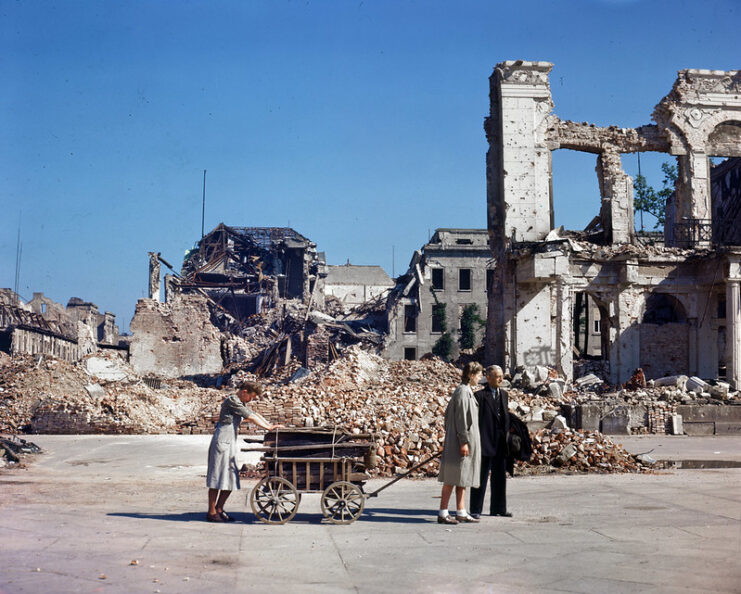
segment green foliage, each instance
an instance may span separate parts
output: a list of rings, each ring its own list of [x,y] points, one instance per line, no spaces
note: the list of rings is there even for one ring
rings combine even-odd
[[[476,330],[484,326],[485,322],[479,315],[478,305],[474,304],[470,304],[464,308],[461,317],[461,327],[459,341],[460,349],[471,349],[475,347],[476,343]]]
[[[444,332],[433,346],[432,353],[446,361],[450,360],[453,344],[453,340],[449,332]]]
[[[661,164],[661,169],[664,174],[663,184],[663,188],[657,191],[651,186],[647,185],[646,178],[642,175],[637,175],[634,184],[634,208],[636,212],[646,213],[650,214],[657,219],[653,229],[656,229],[663,225],[665,220],[665,209],[666,201],[674,190],[676,180],[678,175],[676,165],[665,162]],[[643,229],[643,223],[640,228]]]
[[[433,324],[435,324],[440,328],[443,333],[446,332],[447,328],[446,309],[446,304],[437,302],[432,307]]]
[[[440,302],[435,299],[436,303],[432,307],[433,322],[436,328],[439,328],[443,333],[433,346],[432,351],[433,354],[447,361],[450,357],[452,351],[453,341],[450,335],[447,331],[447,327],[446,304]]]

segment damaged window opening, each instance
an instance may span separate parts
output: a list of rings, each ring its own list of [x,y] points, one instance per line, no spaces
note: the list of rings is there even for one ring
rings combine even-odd
[[[416,352],[416,348],[414,347],[405,347],[404,350],[404,359],[407,360],[415,360],[417,359]]]
[[[562,175],[552,176],[551,201],[554,214],[553,229],[562,225],[568,229],[586,229],[594,219],[600,215],[600,204],[599,181],[595,173],[596,154],[581,151],[566,149],[551,150],[551,166],[553,171],[559,171]],[[581,196],[584,207],[577,209],[571,209],[558,208],[558,202],[568,196]]]
[[[459,269],[459,282],[458,291],[471,291],[471,269]]]
[[[435,304],[433,308],[432,316],[431,333],[436,334],[441,334],[446,331],[445,324],[445,304]]]
[[[726,299],[721,297],[718,300],[717,314],[717,318],[720,319],[726,319]]]
[[[741,157],[726,157],[712,156],[709,158],[712,220],[712,232],[713,240],[716,244],[733,245],[741,245]],[[741,132],[738,140],[741,142]],[[736,126],[727,126],[732,129]]]
[[[417,310],[415,305],[404,305],[404,333],[415,333],[417,329]]]
[[[432,268],[432,286],[433,290],[444,290],[444,270],[441,268]]]

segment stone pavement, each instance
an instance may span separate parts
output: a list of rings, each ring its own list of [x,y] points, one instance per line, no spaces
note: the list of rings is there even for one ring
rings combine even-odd
[[[230,525],[205,523],[205,465],[208,436],[30,436],[46,452],[27,468],[0,473],[0,594],[59,592],[438,592],[741,592],[741,469],[663,471],[653,475],[553,475],[515,478],[507,483],[512,519],[484,517],[479,525],[440,526],[434,521],[440,487],[435,480],[401,481],[367,502],[362,518],[348,526],[335,526],[322,521],[318,495],[305,495],[295,519],[284,526],[269,526],[255,520],[244,504],[248,488],[236,493],[227,508],[240,520]],[[703,457],[724,449],[739,452],[735,438],[692,438],[684,447]],[[643,450],[648,441],[625,445]],[[371,481],[369,491],[386,481]]]

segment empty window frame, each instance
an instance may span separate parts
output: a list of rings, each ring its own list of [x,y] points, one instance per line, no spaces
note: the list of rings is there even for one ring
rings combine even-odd
[[[471,276],[471,269],[459,269],[459,276],[458,291],[471,291]]]
[[[600,334],[601,330],[600,324],[600,320],[599,319],[595,319],[594,321],[593,319],[593,333],[596,334]]]
[[[415,333],[417,328],[417,310],[415,305],[404,305],[404,333]]]
[[[433,290],[444,290],[444,270],[441,268],[432,268],[432,286]]]
[[[436,334],[442,334],[444,330],[442,322],[443,321],[440,315],[438,315],[433,311],[431,319],[431,333]]]
[[[414,347],[405,347],[404,350],[404,360],[416,360],[416,348]]]

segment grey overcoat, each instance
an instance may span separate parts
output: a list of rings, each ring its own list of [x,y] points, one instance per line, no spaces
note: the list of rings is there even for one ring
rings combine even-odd
[[[478,405],[469,386],[461,383],[456,389],[452,395],[445,414],[445,438],[438,479],[441,483],[463,487],[478,487],[480,479],[481,452],[478,422]],[[469,447],[469,456],[460,455],[460,448],[466,442]]]
[[[253,411],[242,403],[237,394],[227,397],[222,403],[218,422],[209,447],[208,458],[207,483],[208,488],[223,490],[232,490],[240,488],[239,471],[236,460],[238,441],[238,429],[242,419],[252,415]]]

